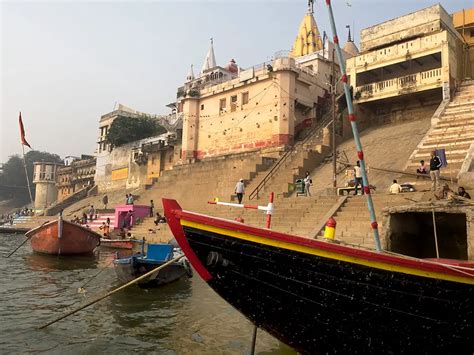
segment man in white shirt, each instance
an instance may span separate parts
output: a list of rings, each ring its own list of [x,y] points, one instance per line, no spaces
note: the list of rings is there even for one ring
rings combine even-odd
[[[363,185],[362,170],[360,166],[360,161],[357,161],[355,166],[354,167],[354,174],[355,186],[354,195],[357,195],[358,193],[358,187],[361,186],[362,195],[364,194]]]
[[[399,185],[396,179],[395,180],[394,178],[393,183],[389,188],[389,192],[392,194],[397,194],[402,192],[402,188],[400,184]]]

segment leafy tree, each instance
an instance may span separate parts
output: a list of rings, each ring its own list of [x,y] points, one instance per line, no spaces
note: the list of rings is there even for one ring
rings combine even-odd
[[[25,170],[23,160],[19,155],[12,155],[9,159],[3,166],[3,169],[0,173],[0,200],[10,200],[13,207],[21,206],[30,202],[27,183],[25,175]],[[32,184],[33,176],[34,162],[49,162],[62,163],[61,159],[58,155],[39,151],[32,150],[25,154],[25,159],[31,188],[34,197],[35,189],[35,185]]]
[[[159,135],[168,132],[165,128],[158,124],[155,119],[143,116],[134,118],[122,116],[118,116],[113,122],[108,132],[107,138],[108,142],[112,144],[112,146],[120,146],[130,142],[136,141],[142,139]]]

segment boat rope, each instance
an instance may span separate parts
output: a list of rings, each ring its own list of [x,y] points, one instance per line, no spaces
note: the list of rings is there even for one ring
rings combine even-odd
[[[92,300],[87,302],[79,307],[65,313],[53,320],[38,327],[38,329],[43,329],[67,317],[80,311],[124,289],[139,282],[140,281],[146,278],[170,265],[184,257],[184,254],[176,257],[155,268],[148,272],[117,288],[111,291]]]
[[[335,46],[338,59],[338,64],[342,75],[341,79],[343,83],[344,91],[346,99],[348,112],[348,118],[350,122],[356,146],[358,159],[359,159],[363,182],[363,188],[367,201],[371,222],[376,249],[378,252],[382,252],[382,250],[379,236],[378,225],[376,218],[375,211],[369,186],[364,155],[357,125],[350,89],[345,63],[339,43],[334,17],[331,4],[331,0],[326,0],[331,27],[333,35],[333,41]]]
[[[111,265],[115,259],[113,257],[101,270],[87,280],[83,285],[78,288],[78,293],[86,294],[86,290],[84,288],[87,284],[99,275]]]

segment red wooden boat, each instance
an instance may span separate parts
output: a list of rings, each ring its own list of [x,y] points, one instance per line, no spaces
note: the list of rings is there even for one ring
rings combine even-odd
[[[138,243],[142,243],[143,242],[139,240],[125,239],[111,239],[101,238],[101,247],[104,247],[118,249],[133,249],[134,244]]]
[[[25,234],[30,240],[32,248],[35,252],[54,255],[75,255],[92,253],[95,248],[100,245],[100,234],[80,225],[64,220],[60,216],[57,220],[46,223],[29,231]]]

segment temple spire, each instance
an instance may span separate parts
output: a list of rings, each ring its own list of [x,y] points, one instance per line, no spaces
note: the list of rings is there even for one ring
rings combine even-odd
[[[210,46],[209,50],[207,54],[201,70],[201,73],[209,69],[216,67],[216,61],[213,46],[213,38],[211,38],[210,41]]]
[[[297,37],[294,42],[291,53],[292,57],[297,57],[302,56],[316,52],[322,49],[323,45],[320,34],[319,30],[313,15],[314,11],[314,5],[313,0],[308,0],[308,8],[306,13],[303,19],[300,24]]]
[[[351,30],[350,25],[346,25],[346,28],[348,28],[348,40],[346,41],[350,42],[354,42],[353,41],[351,37]]]
[[[191,64],[190,68],[190,72],[188,73],[187,78],[186,78],[188,82],[194,80],[195,78],[193,70],[193,65]]]

